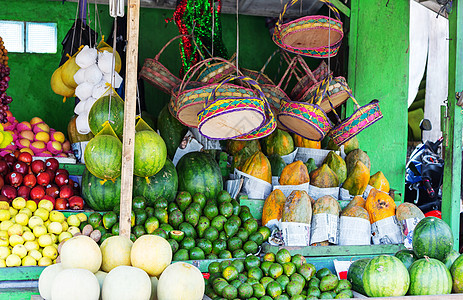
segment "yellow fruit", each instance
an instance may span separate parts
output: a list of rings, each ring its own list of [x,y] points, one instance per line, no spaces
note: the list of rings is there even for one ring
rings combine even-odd
[[[37,261],[32,257],[28,255],[26,256],[22,259],[22,266],[35,266],[37,265]]]
[[[64,231],[59,235],[58,240],[60,242],[64,241],[62,240],[68,240],[66,239],[72,238],[73,235],[70,232]]]
[[[41,266],[48,266],[52,264],[53,263],[51,259],[48,257],[43,257],[38,260],[38,265]]]
[[[0,259],[0,268],[2,268],[6,267],[6,261],[4,259]]]
[[[19,211],[13,208],[14,207],[10,207],[9,210],[11,217],[14,217],[18,212]]]
[[[5,220],[0,223],[0,230],[3,231],[8,231],[9,228],[13,225],[15,224],[10,220]]]
[[[0,259],[1,259],[5,260],[11,253],[10,249],[8,248],[10,247],[2,246],[0,248]]]
[[[8,233],[10,237],[13,235],[22,235],[24,231],[23,230],[22,225],[18,224],[14,224],[8,228]]]
[[[36,237],[35,236],[32,232],[28,231],[26,232],[24,232],[22,236],[26,242],[30,241],[34,241]]]
[[[12,250],[12,254],[14,254],[18,255],[21,259],[27,255],[27,250],[25,246],[21,244],[17,244],[19,245],[15,245]]]
[[[2,221],[9,220],[11,217],[10,213],[8,209],[1,209],[0,212],[0,221]]]
[[[32,231],[27,225],[23,225],[22,228],[23,228],[23,232],[31,232]]]
[[[38,225],[33,228],[33,232],[34,234],[37,238],[47,233],[47,228],[43,225]]]
[[[70,226],[74,226],[79,227],[81,223],[81,222],[78,216],[76,215],[71,215],[67,218],[67,222]]]
[[[51,221],[49,219],[44,222],[44,226],[48,228],[49,224],[50,226]]]
[[[53,245],[54,244],[58,243],[58,236],[52,233],[49,234],[52,240]]]
[[[8,247],[9,245],[9,238],[7,237],[2,237],[4,236],[0,237],[0,246],[3,246]]]
[[[28,224],[29,218],[25,213],[19,213],[13,218],[15,218],[15,222],[20,225],[23,226]]]
[[[30,250],[28,254],[28,255],[32,257],[36,260],[38,261],[39,259],[43,257],[40,251],[33,249],[35,250]]]
[[[19,244],[24,244],[24,240],[22,236],[18,235],[14,235],[10,236],[9,240],[9,244],[13,247]]]
[[[84,222],[87,221],[87,216],[83,213],[82,212],[75,215],[79,218],[80,222]]]
[[[31,216],[32,218],[33,213],[29,208],[25,207],[21,209],[21,211],[20,209],[18,213],[23,213],[27,215],[29,219]]]
[[[51,246],[48,246],[44,247],[42,254],[44,257],[48,257],[53,260],[58,256],[58,252],[56,248],[50,245]]]
[[[70,226],[67,231],[71,233],[73,236],[77,233],[80,233],[81,232],[79,228],[74,226]]]
[[[66,232],[69,227],[68,223],[65,221],[64,221],[60,224],[62,225],[62,229],[63,233],[65,230]]]
[[[51,222],[58,222],[60,223],[64,221],[65,219],[65,217],[63,213],[59,211],[55,210],[53,210],[50,212],[49,219]]]
[[[59,222],[53,221],[55,222],[51,222],[49,226],[47,228],[49,233],[57,234],[59,235],[63,230],[61,223]]]
[[[51,201],[44,199],[45,200],[41,200],[38,205],[39,208],[43,208],[47,210],[49,212],[53,210],[53,203]]]
[[[13,209],[14,208],[18,210],[22,209],[22,208],[26,207],[26,200],[24,198],[20,197],[16,197],[12,202]]]
[[[8,232],[6,231],[4,231],[0,230],[0,237],[9,238]]]
[[[53,244],[53,240],[50,234],[43,234],[45,235],[41,235],[38,239],[38,242],[41,247],[45,247]]]
[[[16,267],[21,265],[21,259],[18,255],[14,254],[11,254],[7,257],[6,262],[6,266],[9,267]]]
[[[8,210],[9,208],[9,206],[8,202],[4,201],[0,201],[0,209],[3,210],[3,209]]]
[[[28,251],[34,250],[38,250],[39,248],[39,246],[37,242],[35,241],[26,241],[24,244],[24,245]]]
[[[3,139],[1,143],[0,144],[0,149],[2,149],[6,147],[12,143],[13,141],[13,137],[11,133],[7,131],[3,131]]]
[[[38,216],[35,215],[33,216],[29,219],[28,226],[33,229],[35,226],[39,225],[43,225],[44,222],[42,218]]]
[[[35,201],[31,200],[27,200],[26,203],[26,208],[27,208],[32,212],[33,212],[37,209],[37,205]]]
[[[37,216],[41,218],[44,222],[48,220],[49,215],[49,211],[46,209],[42,207],[40,207],[40,202],[39,204],[39,208],[34,212],[34,216]],[[47,199],[46,201],[48,201]]]

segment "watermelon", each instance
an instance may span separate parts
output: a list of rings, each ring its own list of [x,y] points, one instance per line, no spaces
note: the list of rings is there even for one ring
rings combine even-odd
[[[402,249],[404,250],[399,250],[399,251],[395,253],[395,257],[399,258],[408,270],[410,266],[411,266],[413,262],[415,262],[417,258],[413,250],[412,250]]]
[[[91,132],[95,135],[102,129],[102,125],[109,119],[109,123],[118,137],[121,139],[122,138],[124,117],[124,103],[122,99],[117,95],[113,95],[110,100],[109,94],[99,98],[93,105],[89,112],[88,119]]]
[[[425,256],[443,261],[453,248],[453,235],[451,229],[445,222],[438,218],[434,217],[426,217],[419,222],[415,228],[414,231],[412,243],[413,248],[418,258],[422,258]]]
[[[209,154],[202,152],[191,152],[186,154],[178,161],[177,168],[179,186],[178,191],[186,191],[193,195],[197,193],[201,193],[208,199],[214,199],[223,188],[223,183],[220,169],[216,161]]]
[[[188,128],[182,124],[173,116],[171,114],[168,109],[168,105],[165,105],[160,112],[158,117],[157,124],[158,129],[161,136],[165,142],[167,149],[167,154],[172,160],[174,156],[177,149],[188,130]]]
[[[91,140],[88,143],[85,149],[84,154],[85,163],[88,170],[94,175],[99,178],[107,180],[113,180],[120,176],[122,163],[122,142],[116,137],[112,135],[100,135],[102,134],[96,136]]]
[[[269,161],[271,166],[272,176],[277,176],[279,177],[281,175],[282,171],[286,165],[285,161],[281,158],[281,156],[277,154],[273,154],[274,155],[270,155],[268,158]]]
[[[463,255],[460,255],[454,262],[451,267],[450,269],[451,275],[453,279],[453,287],[452,289],[454,293],[463,293]]]
[[[368,258],[363,258],[355,261],[351,264],[348,270],[347,275],[347,279],[352,285],[352,289],[362,294],[366,294],[365,293],[363,286],[363,273],[366,266],[370,261],[372,259]]]
[[[121,183],[120,177],[113,182],[109,180],[102,185],[101,183],[101,179],[93,175],[86,168],[82,175],[81,187],[82,191],[82,195],[87,205],[91,208],[96,211],[109,211],[120,205]]]
[[[134,158],[134,169],[133,171],[134,175],[142,177],[149,177],[154,175],[161,170],[165,163],[167,155],[166,145],[163,139],[153,130],[143,130],[135,133]]]
[[[459,257],[460,253],[457,251],[453,249],[452,249],[446,257],[443,262],[450,271],[450,269],[455,260]]]
[[[446,266],[439,260],[431,258],[422,258],[414,262],[409,269],[410,279],[410,285],[408,293],[411,295],[433,295],[450,294],[452,287],[452,278],[450,273]]]
[[[388,255],[379,255],[381,256],[374,257],[365,267],[362,280],[364,289],[367,296],[372,297],[384,297],[403,296],[407,293],[410,283],[410,278],[406,267],[397,257]]]
[[[149,182],[146,181],[146,179],[142,177],[134,176],[133,191],[133,196],[143,196],[147,201],[150,206],[154,205],[155,200],[160,197],[164,198],[170,202],[174,201],[178,186],[178,178],[176,169],[172,162],[168,159],[166,159],[164,167],[156,174],[154,176],[148,177]]]

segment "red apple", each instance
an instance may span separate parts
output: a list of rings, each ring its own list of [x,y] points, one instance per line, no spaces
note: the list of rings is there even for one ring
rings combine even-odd
[[[5,154],[4,158],[9,168],[10,166],[10,169],[15,162],[16,162],[16,158],[14,154],[11,153],[6,155]]]
[[[60,189],[59,197],[61,198],[65,198],[67,199],[73,196],[74,194],[73,187],[69,185],[63,185]]]
[[[3,195],[0,195],[0,201],[5,201],[9,203],[11,202],[8,198]]]
[[[8,174],[9,168],[9,167],[6,161],[7,160],[1,159],[0,160],[0,174],[2,175],[6,175],[7,172]]]
[[[3,176],[0,176],[0,190],[4,185],[4,180]]]
[[[55,172],[49,169],[46,169],[45,172],[49,174],[50,178],[50,182],[53,182],[53,180],[54,182]]]
[[[74,210],[82,210],[84,205],[84,202],[82,197],[78,196],[73,196],[68,200],[69,204],[69,207]]]
[[[29,199],[31,188],[27,186],[23,185],[19,187],[18,188],[17,193],[18,197],[22,197],[27,200],[28,199]]]
[[[69,203],[68,203],[67,199],[61,198],[57,198],[55,203],[54,208],[57,210],[64,210],[68,208],[69,207]]]
[[[61,174],[67,174],[65,175],[69,176],[69,174],[68,170],[61,168],[60,168],[56,170],[55,175],[55,176]]]
[[[48,200],[53,203],[53,207],[55,205],[55,201],[56,201],[54,197],[53,199],[53,197],[49,195],[46,195],[42,197],[42,200]]]
[[[46,186],[46,194],[56,199],[59,195],[60,194],[60,190],[58,186],[55,184],[52,183]]]
[[[1,194],[10,200],[10,201],[17,197],[17,190],[13,187],[9,185],[4,185],[1,191]]]
[[[45,166],[45,162],[41,160],[36,160],[31,162],[31,168],[33,173],[38,174],[41,172],[45,171],[46,167]]]
[[[70,178],[68,184],[72,186],[74,191],[74,195],[80,195],[80,189],[79,184],[71,179]]]
[[[68,175],[65,173],[57,173],[54,180],[56,184],[60,187],[66,184],[68,184],[69,180]]]
[[[52,170],[54,173],[59,167],[59,163],[57,159],[53,158],[48,158],[45,162],[45,164],[46,168]]]
[[[46,193],[45,194],[45,189],[44,187],[40,185],[37,185],[31,189],[30,194],[30,198],[33,200],[40,200],[44,197]]]
[[[18,158],[18,160],[23,162],[27,164],[30,164],[32,161],[32,155],[30,153],[26,152],[21,152]]]
[[[17,172],[12,172],[8,174],[7,174],[6,178],[10,185],[14,186],[12,187],[16,187],[20,186],[23,180],[23,175]]]
[[[36,176],[33,174],[26,174],[23,179],[23,184],[31,188],[35,186],[37,182]]]
[[[42,172],[37,175],[37,184],[44,186],[47,186],[51,181],[50,174],[47,172]]]
[[[23,175],[26,175],[28,170],[28,166],[25,162],[19,161],[17,161],[13,166],[13,171],[17,172]]]

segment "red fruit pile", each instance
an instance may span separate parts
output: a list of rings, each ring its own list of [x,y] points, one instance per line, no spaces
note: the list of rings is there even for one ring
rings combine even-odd
[[[37,203],[43,199],[50,200],[54,205],[54,209],[61,210],[68,209],[83,210],[84,203],[83,199],[79,196],[80,192],[78,183],[69,178],[69,172],[65,169],[59,168],[59,162],[54,158],[49,158],[45,161],[39,160],[33,160],[31,154],[27,152],[15,153],[18,155],[8,154],[0,158],[0,201],[6,201],[10,203],[15,197],[22,197],[27,200],[33,200]]]

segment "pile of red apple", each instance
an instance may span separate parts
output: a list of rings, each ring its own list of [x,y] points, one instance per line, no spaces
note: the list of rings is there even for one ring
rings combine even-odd
[[[54,204],[54,209],[59,210],[71,209],[78,210],[83,209],[84,203],[83,199],[79,196],[80,192],[78,183],[69,178],[69,172],[65,169],[59,168],[59,163],[57,159],[53,158],[49,158],[45,160],[34,160],[31,154],[27,152],[16,152],[16,154],[8,154],[0,158],[0,201],[5,201],[10,202],[17,197],[22,197],[27,200],[32,200],[38,203],[41,199],[46,199],[50,201]]]

